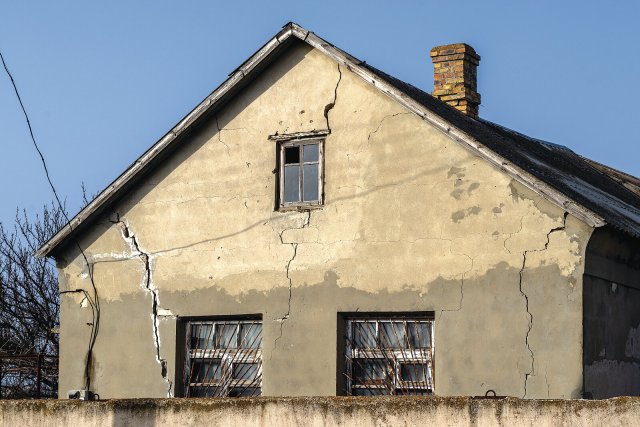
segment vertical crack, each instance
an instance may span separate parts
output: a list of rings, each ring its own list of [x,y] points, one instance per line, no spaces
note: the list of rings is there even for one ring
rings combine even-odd
[[[545,369],[545,381],[547,388],[547,398],[550,398],[550,385],[548,381],[547,372]]]
[[[293,283],[292,282],[292,278],[290,276],[290,267],[293,261],[295,260],[299,243],[290,243],[291,247],[293,248],[293,252],[292,256],[289,260],[286,267],[286,277],[288,281],[288,295],[287,312],[281,317],[274,320],[281,322],[280,323],[280,332],[279,336],[275,339],[274,344],[274,350],[277,346],[277,342],[282,338],[283,334],[283,329],[284,323],[290,316],[291,312],[292,290]],[[307,217],[301,228],[303,229],[309,226],[311,217],[311,212],[309,209],[307,212]],[[285,244],[282,237],[284,232],[289,229],[284,229],[279,235],[280,240],[282,244]]]
[[[533,316],[529,307],[529,300],[528,296],[523,289],[523,277],[528,253],[547,251],[550,240],[550,235],[555,232],[563,230],[566,228],[566,220],[569,212],[564,212],[562,225],[554,228],[549,231],[546,236],[547,239],[543,248],[539,249],[525,250],[523,254],[522,266],[519,272],[519,291],[524,298],[526,311],[529,317],[528,328],[525,337],[525,344],[531,356],[531,368],[529,372],[525,374],[524,389],[523,398],[525,398],[527,393],[527,386],[529,377],[535,375],[535,360],[534,353],[529,342],[529,336],[533,327]]]
[[[287,311],[281,318],[277,319],[280,323],[280,333],[274,342],[274,348],[277,347],[277,342],[282,338],[283,334],[283,330],[284,322],[289,318],[291,310],[292,288],[292,279],[290,276],[290,268],[291,264],[294,260],[297,254],[298,243],[292,243],[291,245],[293,249],[293,255],[287,264],[286,269],[286,276],[288,280],[288,298]]]
[[[337,67],[339,75],[338,80],[334,89],[334,97],[333,101],[325,106],[324,111],[324,116],[326,120],[326,126],[329,131],[331,131],[331,129],[329,121],[329,113],[335,106],[337,99],[337,93],[339,85],[341,81],[342,75],[341,71],[340,66],[341,65],[337,64]]]
[[[152,322],[154,341],[156,352],[155,356],[157,361],[161,366],[161,376],[168,386],[167,394],[170,398],[173,393],[173,384],[167,375],[167,361],[161,357],[160,352],[159,321],[158,310],[159,302],[159,298],[157,290],[153,285],[152,274],[152,259],[150,254],[142,250],[138,240],[125,219],[120,217],[116,212],[116,220],[110,222],[120,225],[123,238],[130,246],[133,256],[137,256],[142,260],[145,269],[145,273],[143,281],[145,290],[152,296]]]
[[[525,398],[527,393],[527,385],[528,379],[530,375],[534,375],[535,371],[534,364],[534,354],[529,342],[529,336],[533,326],[533,318],[532,314],[529,309],[529,302],[528,295],[524,292],[522,287],[523,281],[523,276],[526,262],[527,250],[523,251],[523,257],[522,266],[519,272],[519,290],[521,294],[525,299],[525,305],[526,311],[529,317],[528,323],[528,327],[525,338],[525,343],[528,350],[530,354],[531,360],[531,370],[527,373],[525,373],[524,390],[523,398]]]

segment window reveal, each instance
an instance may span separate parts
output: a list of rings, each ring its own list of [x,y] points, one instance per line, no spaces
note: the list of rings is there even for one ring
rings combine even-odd
[[[230,397],[257,396],[261,394],[262,382],[262,353],[261,349],[262,333],[262,322],[258,320],[212,320],[210,321],[191,321],[187,322],[185,367],[184,374],[185,397]]]
[[[322,140],[297,140],[285,142],[280,145],[280,207],[318,205],[322,204]]]
[[[433,354],[433,319],[424,317],[348,318],[346,326],[346,361],[347,393],[351,395],[369,396],[376,395],[401,395],[414,394],[421,395],[432,394],[434,389]]]

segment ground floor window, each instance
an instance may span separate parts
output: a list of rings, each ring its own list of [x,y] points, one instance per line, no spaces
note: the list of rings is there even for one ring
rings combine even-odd
[[[433,317],[427,315],[395,316],[369,316],[347,317],[345,327],[346,382],[347,394],[361,396],[384,395],[421,395],[432,394],[434,389],[434,358]]]
[[[185,397],[228,397],[257,396],[261,394],[262,384],[262,321],[258,319],[187,320],[185,335],[186,341],[185,368],[183,373]]]

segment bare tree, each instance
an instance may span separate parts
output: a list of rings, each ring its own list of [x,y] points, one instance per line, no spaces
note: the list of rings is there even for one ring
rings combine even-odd
[[[38,247],[45,242],[66,223],[63,207],[53,204],[43,208],[42,214],[31,220],[25,211],[18,211],[13,228],[8,228],[0,224],[0,398],[53,397],[57,396],[57,370],[59,311],[59,298],[57,274],[53,262],[48,259],[38,259],[33,255]]]

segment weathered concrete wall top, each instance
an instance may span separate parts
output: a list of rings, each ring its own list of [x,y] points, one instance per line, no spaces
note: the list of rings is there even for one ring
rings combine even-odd
[[[338,379],[337,313],[345,312],[435,312],[435,393],[443,395],[480,395],[491,388],[503,395],[534,397],[579,397],[582,384],[582,335],[581,298],[585,248],[592,229],[491,166],[318,51],[301,45],[295,46],[208,122],[184,140],[180,149],[120,202],[80,240],[90,259],[101,301],[102,315],[93,368],[93,386],[102,397],[166,397],[175,393],[176,359],[184,344],[176,341],[176,321],[186,316],[261,314],[263,321],[263,394],[268,395],[335,395]],[[270,135],[315,130],[331,130],[325,142],[325,206],[304,212],[274,210],[276,146]],[[60,394],[81,387],[91,311],[79,293],[62,296]],[[87,270],[77,252],[70,248],[59,261],[61,289],[90,289]]]
[[[580,400],[522,400],[514,398],[499,399],[394,397],[390,398],[314,398],[195,399],[117,400],[97,402],[59,401],[0,401],[0,422],[4,427],[45,425],[51,427],[84,426],[93,427],[111,426],[116,427],[207,426],[212,425],[226,427],[278,426],[385,426],[530,426],[542,427],[551,426],[626,426],[640,426],[640,398],[620,398],[596,401]]]

